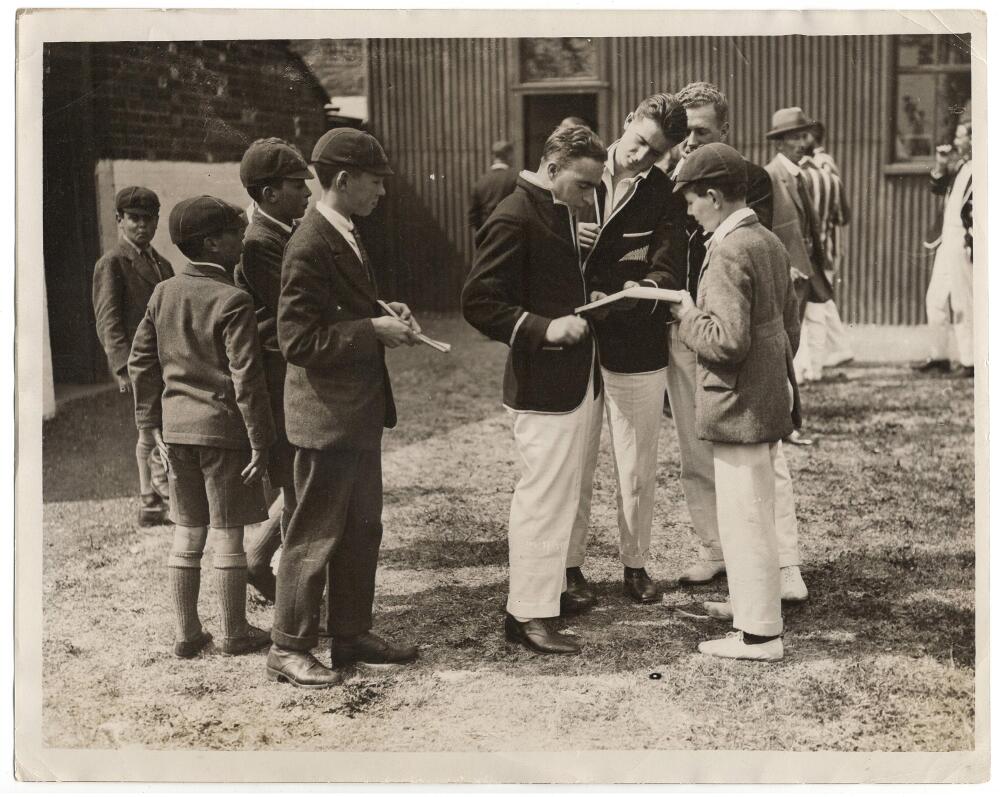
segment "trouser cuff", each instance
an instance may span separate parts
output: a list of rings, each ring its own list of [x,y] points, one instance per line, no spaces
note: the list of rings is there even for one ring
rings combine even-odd
[[[747,622],[734,620],[733,627],[738,630],[759,636],[778,636],[782,634],[783,630],[783,620],[767,622]]]
[[[797,554],[790,554],[783,556],[779,556],[779,567],[783,568],[802,565],[799,555]]]
[[[306,636],[296,636],[285,633],[272,626],[271,635],[272,642],[279,647],[292,650],[307,652],[316,647],[318,640],[318,636],[316,633]]]
[[[559,616],[560,612],[558,600],[545,602],[534,602],[530,603],[513,599],[509,597],[507,603],[506,609],[508,613],[517,617],[521,617],[531,619],[550,618]]]
[[[620,554],[620,561],[624,567],[636,569],[646,567],[647,555],[630,555]]]

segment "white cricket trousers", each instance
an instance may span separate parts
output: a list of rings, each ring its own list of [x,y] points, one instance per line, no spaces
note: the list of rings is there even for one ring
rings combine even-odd
[[[595,424],[600,431],[602,397],[594,397],[592,377],[582,406],[569,413],[553,414],[512,411],[515,445],[521,468],[521,477],[515,488],[511,504],[509,523],[509,589],[507,611],[516,617],[527,619],[559,616],[560,595],[564,588],[567,553],[574,524],[580,512],[587,441]]]
[[[964,245],[964,228],[960,225],[946,225],[942,232],[941,242],[936,251],[931,279],[926,296],[926,308],[929,325],[933,331],[930,358],[935,359],[948,359],[948,331],[954,314],[954,325],[959,361],[962,366],[974,366],[973,291],[973,279],[972,264],[965,252]]]
[[[621,564],[632,569],[645,567],[649,551],[654,504],[659,433],[662,422],[664,394],[666,386],[666,369],[638,374],[615,373],[602,368],[604,391],[603,401],[609,428],[617,487],[617,503]],[[594,475],[599,451],[601,424],[600,420],[589,429],[584,467],[581,509],[574,525],[566,567],[580,567],[585,560]]]
[[[817,380],[821,378],[827,350],[828,324],[827,305],[833,302],[825,303],[807,302],[801,327],[800,344],[793,361],[797,382]]]
[[[712,443],[720,537],[724,554],[730,599],[733,610],[733,628],[756,635],[774,636],[782,633],[781,588],[775,506],[775,461],[779,443],[741,444]]]
[[[678,439],[681,483],[694,530],[700,542],[700,559],[719,562],[723,557],[717,513],[713,443],[698,438],[695,431],[695,407],[697,354],[682,342],[672,325],[669,342],[669,365],[667,371],[667,389]],[[780,567],[792,566],[801,564],[798,543],[798,531],[792,482],[782,446],[779,441],[774,461],[777,536]]]

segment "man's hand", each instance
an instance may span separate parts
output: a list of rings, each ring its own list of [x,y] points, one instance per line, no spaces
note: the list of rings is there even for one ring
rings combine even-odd
[[[267,450],[256,449],[252,449],[252,453],[250,463],[245,467],[241,473],[244,484],[249,485],[257,482],[264,476]]]
[[[626,298],[616,303],[614,309],[622,311],[633,309],[638,302],[638,299]],[[636,287],[640,287],[639,283],[631,280],[625,282],[622,287],[623,290]]]
[[[604,307],[588,311],[588,314],[593,318],[599,321],[604,320],[607,316],[609,312],[609,308],[606,306]],[[589,298],[589,302],[595,302],[605,298],[608,295],[600,291],[591,291]]]
[[[790,267],[790,275],[793,282],[801,281],[810,279],[807,275],[795,267]]]
[[[401,320],[409,325],[414,334],[419,334],[423,331],[407,305],[401,302],[387,302],[386,304],[398,315]]]
[[[132,385],[129,377],[127,375],[116,377],[120,394],[132,394]]]
[[[159,428],[154,428],[152,431],[153,438],[160,455],[165,468],[168,468],[168,450],[162,436],[162,430]]]
[[[394,348],[400,345],[413,346],[418,342],[409,325],[397,319],[387,316],[382,316],[371,319],[377,339],[388,348]]]
[[[671,312],[675,319],[680,320],[690,312],[697,308],[689,292],[685,290],[679,291],[681,301],[678,303],[670,302],[670,308]]]
[[[551,321],[546,330],[544,342],[555,345],[573,345],[581,341],[588,334],[589,328],[587,322],[578,316],[572,315],[567,315]]]
[[[591,222],[581,222],[577,224],[577,232],[579,244],[582,249],[590,249],[596,241],[601,228],[599,224]]]

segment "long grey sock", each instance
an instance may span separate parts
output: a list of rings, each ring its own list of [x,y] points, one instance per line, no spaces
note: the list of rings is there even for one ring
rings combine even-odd
[[[200,588],[202,552],[187,551],[185,552],[172,552],[168,560],[168,572],[178,636],[179,640],[192,640],[202,632],[202,626],[198,614],[198,600]]]
[[[246,637],[248,625],[246,615],[247,561],[245,553],[237,554],[214,554],[214,565],[217,591],[219,597],[223,631],[224,636],[228,638]]]

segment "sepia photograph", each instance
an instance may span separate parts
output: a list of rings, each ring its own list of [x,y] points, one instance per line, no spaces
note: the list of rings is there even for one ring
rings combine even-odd
[[[989,779],[986,306],[986,155],[985,12],[21,11],[18,16],[17,339],[18,455],[15,769],[20,780],[483,783],[979,782]]]

